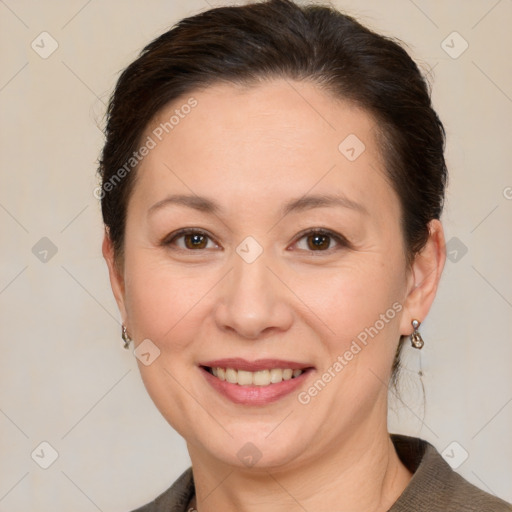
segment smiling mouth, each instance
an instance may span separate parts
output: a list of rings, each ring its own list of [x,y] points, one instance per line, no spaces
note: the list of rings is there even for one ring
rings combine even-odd
[[[283,381],[294,379],[298,377],[308,370],[308,368],[300,369],[280,368],[276,368],[254,371],[239,370],[232,368],[213,367],[203,366],[206,371],[221,381],[225,381],[232,384],[237,384],[240,386],[268,386],[281,383]]]

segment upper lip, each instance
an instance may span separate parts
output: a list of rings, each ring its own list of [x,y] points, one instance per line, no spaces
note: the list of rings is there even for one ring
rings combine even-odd
[[[254,372],[261,370],[268,370],[277,368],[284,369],[302,369],[311,368],[312,366],[307,364],[294,361],[274,359],[260,359],[252,361],[249,361],[242,358],[225,358],[216,360],[208,361],[199,364],[199,366],[210,367],[229,368]]]

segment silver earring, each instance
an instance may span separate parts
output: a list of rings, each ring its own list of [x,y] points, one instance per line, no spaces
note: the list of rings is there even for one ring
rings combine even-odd
[[[424,346],[424,342],[418,330],[418,329],[421,324],[417,319],[413,319],[411,323],[413,327],[414,331],[410,336],[411,340],[411,345],[415,348],[420,349]]]
[[[126,326],[123,323],[122,328],[122,333],[121,335],[124,342],[124,348],[127,349],[129,348],[129,344],[130,344],[132,340],[128,335]]]

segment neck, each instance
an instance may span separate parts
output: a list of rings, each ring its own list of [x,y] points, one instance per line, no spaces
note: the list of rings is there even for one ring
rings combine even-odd
[[[266,512],[288,512],[292,510],[342,510],[346,512],[386,512],[405,489],[412,475],[399,460],[386,428],[377,434],[369,428],[366,432],[360,429],[338,446],[332,446],[322,455],[301,465],[287,468],[264,468],[247,470],[220,464],[205,457],[189,446],[197,497],[192,506],[199,512],[211,512],[222,510],[245,512],[261,511],[264,507]]]

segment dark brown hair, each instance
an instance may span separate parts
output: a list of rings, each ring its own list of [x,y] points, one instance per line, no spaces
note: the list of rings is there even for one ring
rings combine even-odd
[[[125,69],[119,78],[108,107],[105,143],[100,161],[99,172],[102,181],[101,204],[103,219],[113,243],[116,257],[122,259],[127,204],[134,183],[136,165],[131,173],[126,164],[140,145],[142,135],[153,118],[170,102],[198,90],[220,82],[247,85],[278,77],[312,82],[337,97],[354,103],[372,115],[378,123],[378,137],[386,164],[386,176],[399,197],[402,229],[408,264],[412,262],[415,254],[423,248],[429,236],[428,222],[441,216],[447,176],[444,154],[445,135],[442,124],[432,107],[428,85],[417,66],[400,44],[368,29],[351,17],[331,8],[317,5],[300,6],[289,0],[271,0],[264,2],[238,6],[215,8],[185,19],[146,46],[136,60]],[[393,366],[393,384],[397,377],[402,337]]]

